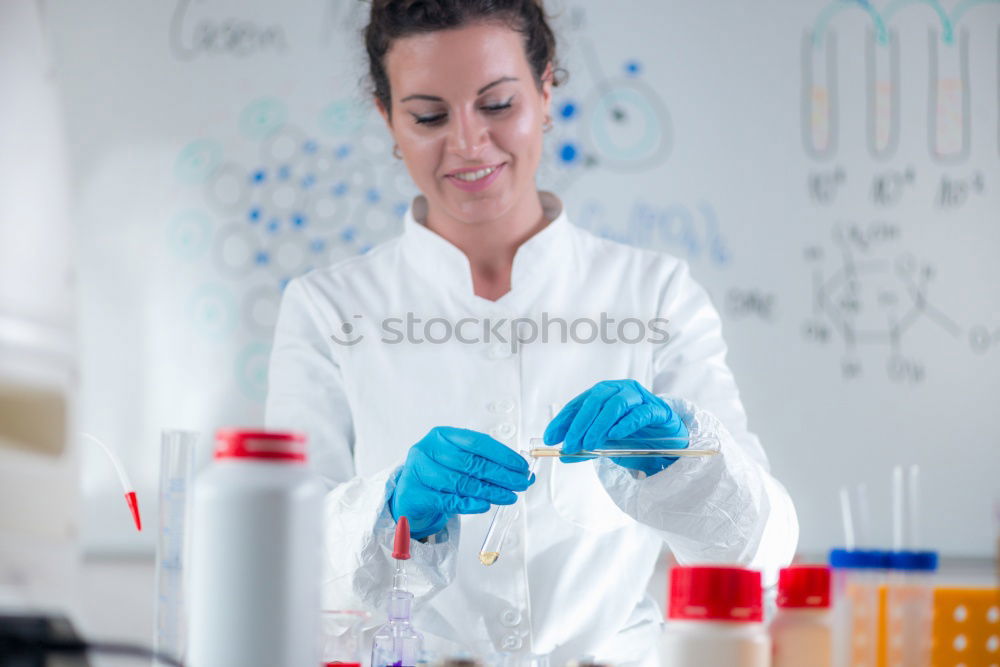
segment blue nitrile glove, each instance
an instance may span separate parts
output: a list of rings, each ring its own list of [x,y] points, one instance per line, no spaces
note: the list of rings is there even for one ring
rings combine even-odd
[[[635,380],[612,380],[599,382],[567,403],[546,428],[543,441],[549,446],[563,442],[562,453],[567,454],[596,449],[640,449],[687,448],[688,431],[685,425],[664,400],[653,394]],[[616,464],[651,475],[661,471],[676,461],[677,457],[656,457],[652,458],[611,458]],[[657,438],[678,436],[684,440],[669,442],[643,441],[643,438]],[[627,438],[629,442],[608,442]],[[562,459],[567,462],[574,462],[582,459]]]
[[[413,538],[420,539],[441,531],[454,514],[486,513],[492,504],[513,504],[516,500],[515,491],[525,491],[535,479],[528,476],[528,464],[522,456],[486,434],[462,428],[440,426],[433,428],[418,442],[411,447],[392,492],[386,500],[394,520],[407,516]]]

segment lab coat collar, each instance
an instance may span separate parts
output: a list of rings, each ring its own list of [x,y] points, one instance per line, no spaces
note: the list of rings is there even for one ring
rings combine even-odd
[[[551,222],[517,247],[513,261],[510,291],[495,301],[474,295],[470,262],[464,252],[443,237],[426,227],[427,201],[423,195],[415,196],[404,217],[403,247],[405,256],[412,267],[435,282],[442,290],[481,304],[523,306],[538,293],[547,274],[559,267],[569,250],[570,223],[561,199],[549,191],[538,191],[545,218]]]

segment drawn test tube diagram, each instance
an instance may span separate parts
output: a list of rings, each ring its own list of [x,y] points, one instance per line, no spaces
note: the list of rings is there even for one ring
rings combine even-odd
[[[865,12],[870,20],[865,37],[865,142],[870,155],[877,160],[887,160],[895,154],[899,145],[902,114],[900,92],[901,62],[908,67],[919,66],[924,62],[924,55],[901,57],[899,32],[891,27],[893,19],[904,9],[915,6],[928,8],[932,23],[928,27],[926,57],[927,85],[927,151],[933,160],[940,163],[960,163],[968,158],[972,145],[972,96],[969,61],[970,39],[969,30],[958,25],[976,5],[997,5],[999,0],[960,0],[949,14],[938,0],[893,0],[880,11],[867,0],[836,0],[821,10],[813,26],[804,33],[802,41],[801,133],[804,151],[815,160],[828,160],[836,154],[840,140],[841,115],[847,111],[841,105],[841,63],[850,53],[838,54],[837,36],[832,24],[838,14],[851,9]],[[1000,149],[1000,96],[998,92],[997,103],[998,153]],[[997,51],[1000,58],[1000,34],[997,30]]]

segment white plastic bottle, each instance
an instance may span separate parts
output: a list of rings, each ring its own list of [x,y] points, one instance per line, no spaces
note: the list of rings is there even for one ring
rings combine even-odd
[[[660,642],[660,665],[676,667],[770,667],[770,641],[763,624],[761,580],[759,572],[741,568],[700,566],[696,567],[675,567],[671,572],[668,617]]]
[[[772,667],[832,667],[832,642],[830,600],[830,569],[825,566],[814,566],[804,565],[780,569],[777,600],[778,611],[770,627],[773,651],[772,658]]]
[[[298,434],[227,429],[218,431],[214,463],[196,478],[193,495],[190,576],[190,610],[188,660],[189,667],[315,667],[321,663],[319,638],[323,484],[306,464],[305,438]]]

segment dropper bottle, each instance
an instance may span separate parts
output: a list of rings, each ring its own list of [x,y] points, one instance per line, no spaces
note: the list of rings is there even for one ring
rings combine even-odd
[[[423,638],[411,625],[411,608],[413,596],[406,588],[406,576],[404,568],[404,561],[410,559],[410,533],[407,517],[399,517],[396,529],[392,554],[396,562],[392,588],[387,599],[387,610],[388,622],[377,630],[373,639],[371,667],[415,667],[422,652]]]

